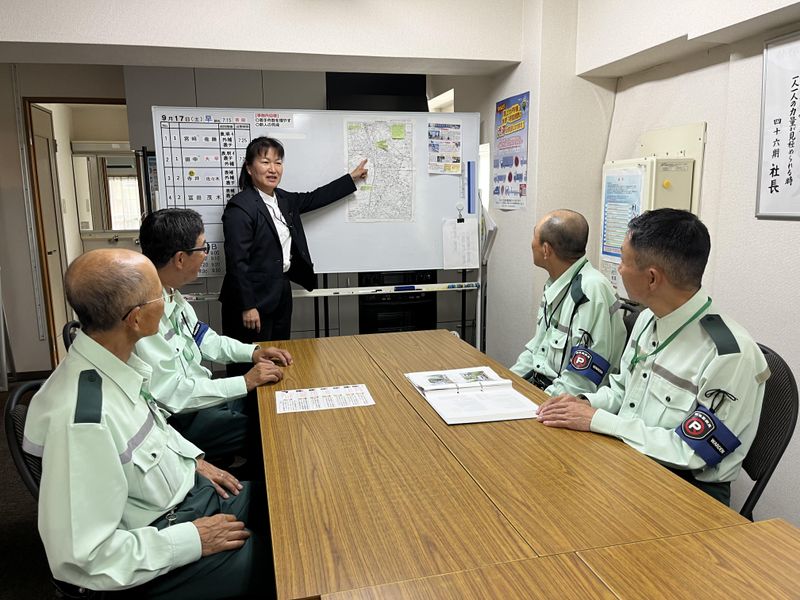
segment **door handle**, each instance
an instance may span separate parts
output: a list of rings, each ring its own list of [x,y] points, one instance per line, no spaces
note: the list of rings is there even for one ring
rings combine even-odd
[[[57,250],[51,250],[46,252],[48,256],[51,256],[57,253]]]

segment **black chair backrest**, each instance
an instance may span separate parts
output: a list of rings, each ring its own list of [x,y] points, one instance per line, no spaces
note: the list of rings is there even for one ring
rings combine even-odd
[[[33,396],[46,380],[37,380],[24,383],[13,390],[6,402],[4,414],[6,436],[14,463],[23,481],[37,502],[42,471],[41,458],[25,452],[22,448],[23,438],[28,405],[22,401],[28,396]],[[112,595],[108,592],[97,592],[52,578],[51,580],[56,590],[56,597],[63,598],[72,598],[80,600],[102,600]]]
[[[639,315],[644,308],[644,306],[628,300],[624,300],[620,308],[624,311],[623,320],[627,331],[626,341],[630,339],[631,333],[634,325]]]
[[[24,483],[34,498],[38,500],[39,484],[41,477],[41,459],[23,451],[22,446],[25,423],[28,406],[21,401],[27,396],[32,396],[43,384],[45,380],[37,380],[24,383],[14,389],[6,401],[4,416],[6,436],[13,461]]]
[[[743,462],[743,468],[755,483],[740,511],[741,515],[753,520],[753,510],[789,443],[793,435],[798,416],[798,388],[792,372],[786,362],[776,353],[766,346],[759,344],[771,371],[771,376],[766,382],[762,407],[758,429],[752,445]]]
[[[62,331],[62,336],[64,345],[66,350],[70,350],[69,349],[76,336],[78,331],[81,327],[80,322],[76,320],[74,320],[66,323]]]

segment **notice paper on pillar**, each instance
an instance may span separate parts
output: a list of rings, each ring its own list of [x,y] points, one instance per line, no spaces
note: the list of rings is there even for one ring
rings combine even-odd
[[[479,237],[477,217],[466,217],[462,220],[458,219],[443,219],[443,269],[470,269],[479,267],[478,241]]]
[[[526,207],[527,193],[527,179],[528,169],[527,150],[529,111],[529,91],[525,93],[510,97],[496,104],[495,127],[495,142],[494,146],[492,194],[496,208],[506,210],[520,209]]]

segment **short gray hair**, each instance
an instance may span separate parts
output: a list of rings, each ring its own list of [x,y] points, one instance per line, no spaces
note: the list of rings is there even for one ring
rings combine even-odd
[[[127,311],[138,304],[146,301],[146,274],[129,261],[119,260],[109,261],[108,268],[91,268],[83,265],[85,254],[73,261],[65,275],[65,289],[67,300],[77,315],[84,332],[102,332],[115,328]]]
[[[561,259],[567,261],[576,261],[585,254],[588,239],[589,227],[587,221],[580,213],[567,209],[561,209],[550,212],[549,217],[539,227],[539,239],[542,244],[546,242],[551,245],[556,255]]]

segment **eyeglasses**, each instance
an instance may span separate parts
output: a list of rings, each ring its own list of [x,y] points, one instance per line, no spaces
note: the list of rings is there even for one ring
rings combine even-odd
[[[204,245],[184,250],[185,252],[189,253],[197,251],[203,251],[205,255],[208,255],[210,251],[210,244],[207,240]]]
[[[151,300],[141,303],[135,305],[128,310],[122,318],[121,321],[125,321],[128,317],[135,309],[143,307],[147,305],[164,299],[161,294],[160,296]],[[168,297],[171,301],[172,297],[172,293]]]

